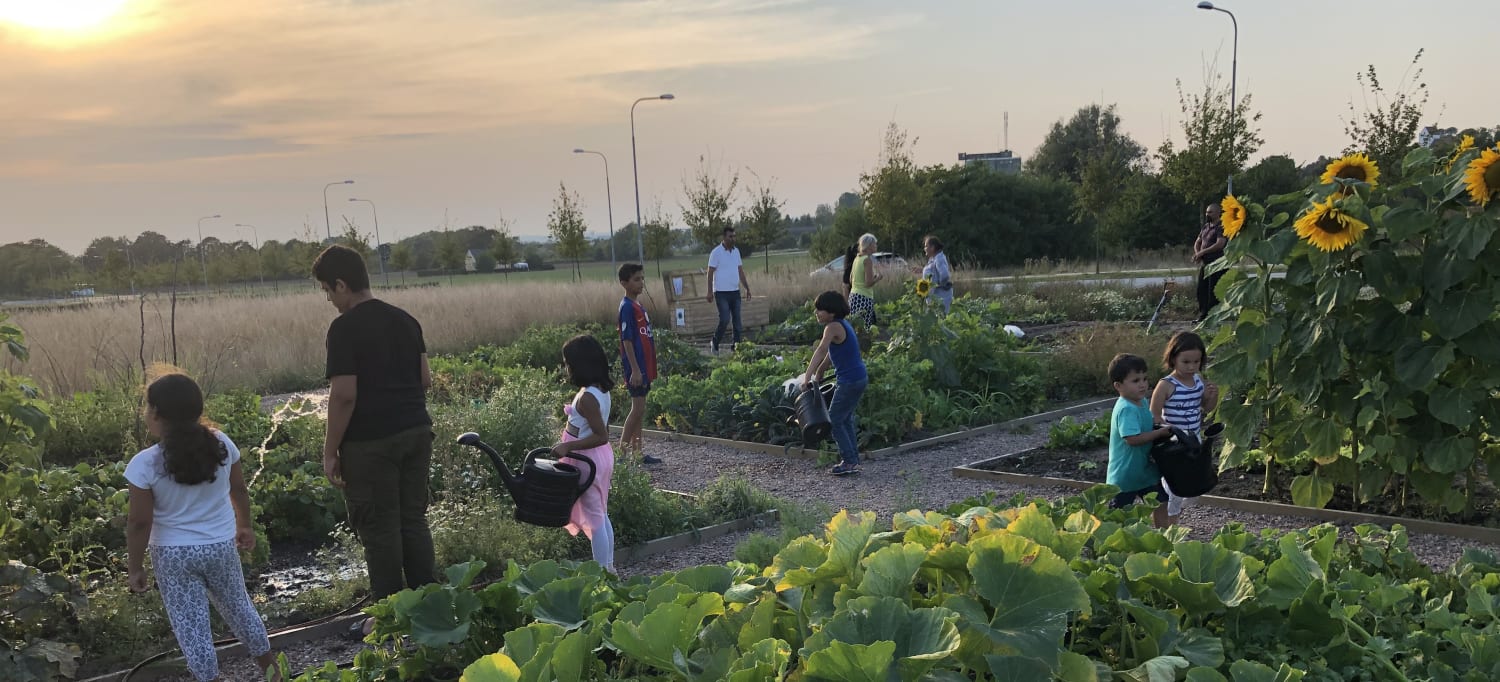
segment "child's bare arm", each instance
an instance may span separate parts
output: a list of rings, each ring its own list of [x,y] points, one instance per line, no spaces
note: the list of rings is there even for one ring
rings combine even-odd
[[[1161,379],[1152,392],[1149,408],[1155,423],[1165,423],[1164,412],[1165,404],[1175,392],[1175,386],[1165,379]]]
[[[1124,437],[1125,442],[1131,446],[1137,446],[1151,443],[1170,434],[1170,430],[1164,426],[1144,433]]]

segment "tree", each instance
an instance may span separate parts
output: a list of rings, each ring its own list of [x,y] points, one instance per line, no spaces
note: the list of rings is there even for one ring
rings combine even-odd
[[[410,245],[405,243],[398,243],[392,248],[391,259],[391,266],[401,273],[401,281],[404,286],[404,273],[412,268],[414,263],[414,256],[413,251]]]
[[[436,253],[437,260],[441,268],[450,272],[460,270],[464,267],[466,251],[462,242],[458,237],[450,232],[445,232],[440,235],[437,246]]]
[[[518,241],[510,235],[511,223],[502,218],[496,229],[496,235],[490,250],[490,254],[498,263],[502,264],[506,279],[509,273],[520,254],[520,247]]]
[[[875,173],[862,173],[860,181],[865,216],[877,237],[888,246],[888,250],[900,253],[913,253],[926,229],[926,215],[929,209],[929,196],[916,181],[916,167],[912,155],[917,140],[908,138],[908,133],[893,122],[887,126],[879,168]]]
[[[1293,192],[1302,189],[1307,183],[1301,176],[1299,168],[1294,160],[1284,155],[1272,155],[1262,159],[1257,163],[1235,177],[1236,194],[1249,197],[1254,201],[1263,202],[1269,197]],[[1322,167],[1317,170],[1321,173]]]
[[[662,259],[671,255],[674,238],[671,222],[671,217],[663,211],[661,203],[657,198],[646,222],[643,234],[645,254],[648,259],[656,260],[657,266],[657,275],[661,276],[661,269],[660,264]]]
[[[587,226],[582,213],[582,201],[576,192],[569,192],[564,183],[559,182],[559,195],[554,201],[553,209],[549,214],[548,229],[559,257],[574,261],[574,279],[582,278],[579,260],[589,247],[586,235]]]
[[[1345,149],[1345,153],[1364,152],[1374,161],[1383,173],[1399,175],[1401,162],[1409,151],[1415,147],[1415,138],[1428,97],[1427,84],[1421,81],[1423,70],[1418,64],[1425,50],[1419,49],[1410,64],[1408,73],[1393,93],[1388,94],[1382,85],[1373,64],[1369,64],[1365,73],[1356,75],[1356,80],[1364,91],[1365,111],[1356,113],[1353,102],[1349,103],[1350,120],[1345,121],[1346,134],[1351,138],[1351,144]]]
[[[785,202],[774,195],[774,177],[768,182],[759,184],[755,191],[753,199],[742,215],[746,240],[751,246],[762,249],[765,254],[765,272],[769,274],[769,253],[771,245],[787,233],[787,227],[781,212]]]
[[[1146,149],[1120,130],[1120,119],[1115,110],[1115,105],[1102,106],[1093,104],[1081,108],[1065,123],[1060,120],[1055,122],[1026,166],[1028,172],[1069,181],[1076,185],[1082,184],[1086,168],[1092,160],[1105,156],[1131,167],[1143,166]]]
[[[368,235],[362,234],[354,222],[345,216],[343,231],[338,238],[338,242],[358,252],[365,260],[368,268],[373,252],[369,242]]]
[[[732,216],[739,186],[739,173],[731,170],[727,181],[723,180],[707,158],[701,155],[699,168],[691,184],[685,179],[683,183],[683,191],[688,203],[684,206],[680,205],[683,221],[688,227],[695,242],[706,250],[721,242],[723,229],[732,226]]]
[[[1250,112],[1250,95],[1242,96],[1231,114],[1230,89],[1215,75],[1207,80],[1201,94],[1184,93],[1181,81],[1177,81],[1185,145],[1178,150],[1170,139],[1163,142],[1157,153],[1161,166],[1162,181],[1189,203],[1198,205],[1213,198],[1224,196],[1227,178],[1241,171],[1248,160],[1260,147],[1263,141],[1255,124],[1261,117],[1260,112]]]
[[[863,203],[855,202],[847,205],[842,204],[835,214],[833,223],[830,229],[821,231],[814,235],[810,251],[814,259],[821,262],[843,255],[848,247],[854,245],[860,236],[870,231],[871,226],[867,218]]]

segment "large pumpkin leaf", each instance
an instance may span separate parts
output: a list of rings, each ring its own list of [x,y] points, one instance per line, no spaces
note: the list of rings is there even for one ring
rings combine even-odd
[[[1285,535],[1279,542],[1279,548],[1282,556],[1271,563],[1267,571],[1266,588],[1262,596],[1273,605],[1284,610],[1290,607],[1292,601],[1301,597],[1313,583],[1323,581],[1325,577],[1325,573],[1311,554],[1299,546],[1295,536]]]
[[[969,569],[979,593],[990,605],[994,612],[986,632],[996,653],[1027,656],[1043,661],[1050,670],[1056,670],[1061,642],[1070,614],[1076,612],[1086,616],[1091,612],[1090,600],[1076,576],[1066,563],[1050,550],[1028,539],[1004,533],[997,533],[969,542],[970,552]]]
[[[521,682],[521,673],[515,662],[502,653],[495,653],[483,657],[470,664],[463,672],[459,682]]]
[[[804,679],[834,682],[887,682],[894,660],[895,642],[886,641],[869,644],[850,644],[835,640],[829,643],[828,647],[814,652],[805,659],[806,663],[803,669]]]
[[[861,597],[851,600],[818,632],[807,639],[798,655],[804,658],[836,641],[852,644],[869,644],[887,640],[896,644],[893,651],[902,679],[917,679],[940,660],[952,653],[959,647],[960,639],[955,624],[960,614],[942,607],[913,609],[901,600],[893,597]]]
[[[748,647],[742,655],[731,664],[726,678],[727,682],[761,682],[781,680],[785,674],[791,652],[789,645],[780,639],[764,639]]]
[[[913,588],[913,580],[927,558],[928,552],[923,546],[913,543],[888,545],[871,554],[865,561],[865,570],[863,578],[859,585],[859,592],[864,595],[893,597],[909,603]]]
[[[1294,669],[1284,663],[1277,670],[1260,663],[1246,660],[1236,660],[1230,667],[1231,678],[1232,682],[1300,682],[1305,673]]]
[[[441,589],[423,594],[421,600],[408,611],[411,625],[411,637],[413,641],[424,646],[440,647],[458,643],[467,638],[471,626],[470,615],[480,607],[480,600],[472,591]]]
[[[605,640],[612,646],[628,656],[664,671],[686,672],[679,667],[683,660],[693,649],[704,618],[723,614],[722,594],[700,593],[688,605],[672,601],[663,603],[648,611],[630,609],[642,602],[631,603],[611,624]]]

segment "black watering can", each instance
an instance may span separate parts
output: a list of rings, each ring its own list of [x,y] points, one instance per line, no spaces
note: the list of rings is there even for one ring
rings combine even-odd
[[[788,417],[788,424],[801,430],[804,446],[808,448],[816,447],[831,435],[831,421],[827,407],[827,401],[831,401],[834,388],[832,384],[822,385],[806,385],[795,399],[795,408],[792,415]]]
[[[573,506],[595,480],[595,464],[586,456],[574,452],[568,457],[588,463],[590,470],[585,480],[579,469],[571,464],[544,457],[550,454],[550,448],[535,448],[525,456],[519,475],[512,473],[495,450],[481,440],[478,434],[470,432],[457,437],[458,444],[474,447],[487,454],[515,502],[515,516],[518,521],[545,527],[561,527],[569,523]]]

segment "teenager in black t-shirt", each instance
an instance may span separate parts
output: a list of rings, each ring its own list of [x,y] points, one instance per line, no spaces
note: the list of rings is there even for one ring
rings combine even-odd
[[[375,298],[369,288],[368,274],[362,256],[347,247],[336,245],[326,248],[312,264],[313,275],[340,314],[329,326],[327,338],[327,376],[330,381],[328,426],[323,455],[324,471],[332,484],[344,490],[350,524],[364,546],[372,597],[377,600],[406,588],[415,588],[435,581],[433,545],[426,517],[433,434],[425,394],[431,380],[421,326],[403,310]]]

